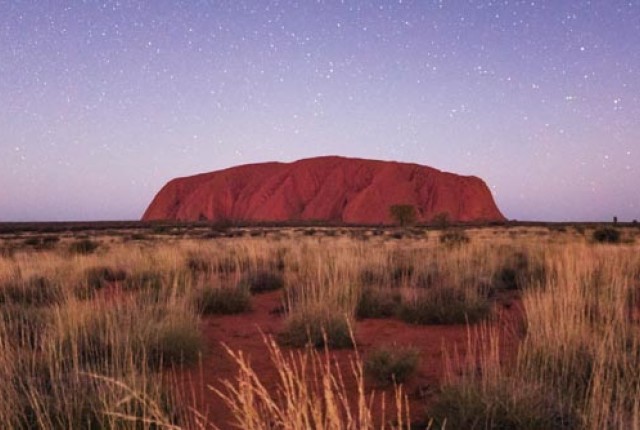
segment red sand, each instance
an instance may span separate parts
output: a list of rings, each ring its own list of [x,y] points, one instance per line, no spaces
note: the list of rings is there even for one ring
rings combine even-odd
[[[498,209],[486,184],[478,177],[462,176],[415,164],[336,157],[318,157],[290,163],[264,163],[239,166],[219,171],[175,179],[166,184],[155,197],[142,217],[144,221],[154,220],[267,221],[273,222],[294,221],[324,221],[357,224],[379,224],[392,222],[388,209],[395,204],[410,204],[416,208],[418,222],[428,222],[441,213],[447,213],[452,221],[501,221],[505,219]]]
[[[191,381],[191,389],[196,393],[198,408],[207,412],[210,421],[221,428],[234,428],[231,414],[222,400],[206,387],[211,386],[222,389],[221,379],[234,379],[237,374],[237,367],[222,347],[222,342],[235,351],[240,350],[249,357],[253,368],[267,387],[275,387],[277,376],[261,334],[276,335],[283,327],[284,317],[270,311],[280,306],[280,292],[254,296],[253,311],[241,315],[212,317],[204,318],[203,331],[208,344],[201,367],[183,372],[177,376],[180,381]],[[421,326],[409,325],[395,319],[371,319],[357,322],[355,329],[359,353],[363,357],[372,347],[386,344],[411,345],[418,348],[421,354],[420,366],[417,372],[404,387],[410,398],[412,421],[424,420],[426,407],[437,389],[443,376],[443,351],[453,352],[454,348],[462,355],[467,350],[469,329],[464,325],[436,326]],[[499,305],[498,326],[502,334],[501,351],[503,357],[513,357],[518,340],[514,330],[515,322],[521,315],[521,309],[516,301],[508,308]],[[354,355],[354,350],[339,350],[330,352],[339,364],[349,390],[354,393],[356,388],[351,377],[350,358]],[[394,410],[392,389],[386,389],[387,419],[393,419]],[[379,394],[380,389],[374,387]]]

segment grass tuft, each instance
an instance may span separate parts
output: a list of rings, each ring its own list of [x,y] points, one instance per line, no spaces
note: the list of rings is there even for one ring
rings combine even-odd
[[[442,288],[421,292],[414,298],[410,300],[404,300],[399,309],[399,317],[407,323],[424,325],[433,324],[455,324],[476,323],[490,316],[491,307],[487,300],[479,296],[468,296],[464,292],[451,288]]]
[[[281,345],[292,347],[304,347],[309,345],[316,348],[327,347],[331,349],[341,349],[354,347],[354,343],[349,322],[347,316],[335,310],[321,309],[317,310],[309,310],[299,311],[289,316],[284,329],[278,336],[278,340]]]
[[[71,243],[69,246],[69,252],[73,254],[86,255],[91,254],[99,248],[99,243],[90,239],[82,239]]]
[[[406,382],[415,372],[419,363],[419,351],[413,347],[400,347],[397,345],[387,345],[373,350],[366,355],[364,361],[364,366],[365,374],[376,382],[379,386],[387,386],[395,383],[400,384]]]
[[[207,315],[225,315],[242,313],[251,310],[251,296],[247,288],[227,287],[208,287],[201,290],[198,295],[196,301],[196,305],[202,314]]]
[[[390,289],[370,287],[365,287],[361,290],[355,310],[356,317],[360,319],[371,318],[385,318],[393,316],[397,313],[401,301],[401,297],[399,293]]]
[[[243,289],[248,289],[251,293],[258,294],[276,290],[284,288],[284,279],[282,275],[268,271],[262,270],[244,277],[239,283],[238,288]]]

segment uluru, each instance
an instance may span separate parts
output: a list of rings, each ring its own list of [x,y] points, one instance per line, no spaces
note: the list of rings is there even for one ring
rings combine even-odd
[[[483,180],[474,176],[465,176],[441,171],[424,165],[333,156],[326,156],[300,160],[291,163],[269,162],[236,166],[222,170],[171,180],[158,192],[142,217],[143,222],[155,220],[265,222],[315,221],[352,224],[391,224],[390,206],[397,204],[406,204],[415,206],[418,222],[428,222],[445,212],[451,221],[458,222],[504,221],[504,217],[496,205],[489,189]]]

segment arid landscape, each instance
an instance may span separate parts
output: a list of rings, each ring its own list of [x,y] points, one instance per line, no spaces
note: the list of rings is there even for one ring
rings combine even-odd
[[[5,428],[242,429],[378,428],[447,429],[639,429],[640,425],[640,228],[631,224],[504,224],[489,226],[342,227],[338,226],[240,226],[204,223],[137,223],[93,225],[87,224],[4,224],[0,230],[0,420]]]

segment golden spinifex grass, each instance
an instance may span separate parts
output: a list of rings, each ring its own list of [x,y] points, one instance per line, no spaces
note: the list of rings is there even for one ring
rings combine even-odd
[[[376,398],[375,393],[366,391],[363,364],[356,352],[350,363],[350,374],[344,375],[339,365],[334,362],[327,348],[323,353],[310,348],[300,352],[284,353],[273,339],[265,338],[271,360],[277,371],[275,386],[267,386],[251,365],[250,359],[240,351],[226,350],[240,367],[236,378],[224,381],[226,390],[211,389],[221,396],[232,411],[238,428],[253,430],[276,428],[295,430],[324,429],[343,429],[347,430],[401,428],[411,423],[408,399],[401,386],[395,386],[389,418],[386,414],[387,404],[384,397]],[[357,385],[355,398],[349,395],[348,383]],[[379,411],[379,416],[374,417],[374,410]]]
[[[454,359],[433,412],[443,422],[491,429],[505,423],[520,428],[640,428],[640,255],[634,230],[624,230],[621,244],[593,244],[590,230],[567,228],[563,231],[532,228],[467,229],[468,242],[440,242],[441,231],[396,234],[382,231],[316,229],[312,235],[303,230],[265,230],[259,235],[214,239],[146,234],[142,240],[127,241],[128,236],[101,235],[90,239],[99,245],[89,252],[79,252],[70,246],[77,238],[67,235],[45,247],[26,246],[23,238],[2,238],[0,261],[0,381],[0,420],[8,428],[150,428],[158,425],[191,428],[203,419],[166,386],[166,368],[197,363],[200,354],[206,354],[199,329],[203,292],[224,288],[249,289],[259,273],[267,273],[282,292],[286,338],[288,327],[302,327],[304,335],[312,321],[319,334],[335,326],[338,333],[352,324],[357,345],[359,317],[399,318],[414,324],[494,323],[492,315],[499,303],[520,300],[525,312],[518,352],[513,360],[506,362],[495,355],[498,333],[487,328],[484,335],[473,335],[470,355]],[[241,368],[239,376],[219,375],[230,380],[226,397],[238,422],[262,428],[276,418],[286,429],[312,422],[317,428],[341,423],[342,427],[372,426],[370,394],[361,377],[362,364],[357,357],[346,377],[358,381],[357,399],[346,399],[341,371],[324,353],[310,350],[289,356],[270,342],[271,353],[283,387],[280,398],[267,397],[244,355],[235,353]],[[402,418],[390,411],[389,420],[408,422],[403,395],[398,400]],[[287,398],[304,411],[287,410]]]

